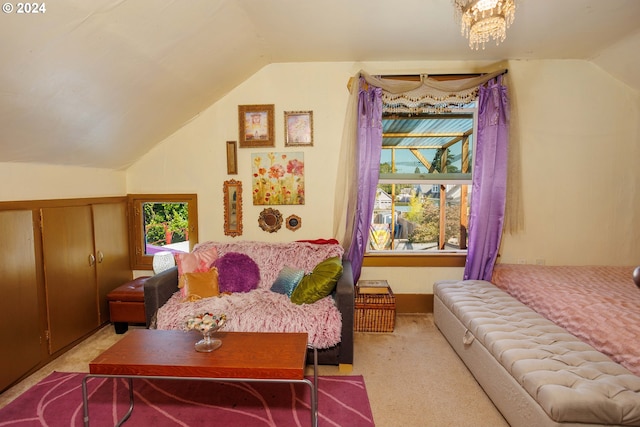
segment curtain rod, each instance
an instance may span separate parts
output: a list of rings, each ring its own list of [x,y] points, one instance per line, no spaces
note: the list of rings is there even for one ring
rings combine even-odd
[[[486,72],[488,73],[454,73],[432,74],[428,74],[426,75],[430,77],[447,76],[461,76],[476,77],[491,74],[491,73]],[[507,74],[508,73],[508,69],[504,69],[503,71],[498,74],[499,75]]]
[[[474,75],[479,76],[492,73],[494,72],[485,72],[483,73],[456,73],[436,74],[432,74],[435,75]],[[504,74],[508,73],[508,69],[503,69],[501,73],[499,74]]]
[[[415,74],[393,75],[381,75],[382,78],[419,78],[425,76],[433,78],[442,77],[479,77],[485,75],[495,73],[493,72],[487,72],[485,73],[450,73],[428,74]],[[508,73],[508,69],[504,69],[504,70],[495,76],[506,74]]]

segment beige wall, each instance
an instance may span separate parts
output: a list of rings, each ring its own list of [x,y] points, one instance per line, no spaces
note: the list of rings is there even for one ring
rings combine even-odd
[[[235,239],[279,241],[332,237],[332,215],[339,149],[347,98],[346,82],[360,68],[373,74],[465,72],[486,71],[487,64],[444,62],[370,63],[347,63],[274,64],[264,68],[158,145],[126,172],[38,165],[0,164],[0,200],[15,200],[103,196],[157,192],[196,192],[199,200],[200,240],[233,240],[223,234],[222,182],[228,179],[241,180],[244,186],[244,235]],[[636,166],[640,153],[640,94],[587,61],[513,61],[506,64],[513,107],[513,130],[520,147],[524,230],[517,234],[503,236],[502,262],[543,260],[547,264],[636,264],[640,259],[640,232],[636,225],[640,219],[640,173]],[[262,207],[252,205],[250,197],[251,178],[250,153],[269,151],[264,149],[238,149],[239,175],[226,175],[225,141],[238,139],[237,105],[275,103],[276,151],[303,151],[305,155],[306,204],[302,206],[274,206],[285,216],[296,214],[302,218],[302,228],[294,233],[284,227],[277,233],[266,233],[257,226],[257,219]],[[362,278],[387,278],[397,293],[431,293],[434,280],[462,278],[462,268],[364,268]],[[283,147],[283,111],[314,110],[314,147],[293,149]]]
[[[122,171],[116,171],[105,169],[17,163],[0,163],[0,201],[36,200],[93,197],[122,196],[126,194],[126,173]]]
[[[243,235],[235,239],[250,240],[287,241],[301,239],[328,238],[332,235],[333,202],[339,150],[348,92],[345,84],[353,73],[351,64],[280,64],[266,67],[159,145],[129,169],[127,182],[129,193],[168,192],[198,192],[200,240],[234,240],[223,233],[222,185],[225,180],[234,179],[243,183]],[[262,153],[271,151],[284,152],[304,152],[306,205],[271,206],[280,211],[284,218],[294,214],[302,218],[302,227],[293,233],[284,226],[276,233],[268,233],[259,228],[257,220],[264,206],[253,206],[251,196],[251,153]],[[225,143],[230,140],[238,141],[238,105],[275,104],[275,148],[238,148],[238,175],[227,175]],[[314,130],[314,147],[284,148],[283,111],[313,110]]]
[[[233,178],[242,181],[244,186],[244,234],[240,239],[278,241],[331,237],[333,196],[344,114],[347,100],[346,81],[359,69],[376,73],[466,72],[483,70],[488,64],[418,62],[362,64],[337,63],[279,64],[267,66],[158,146],[128,170],[128,192],[197,192],[199,197],[200,239],[232,240],[223,234],[222,181]],[[514,61],[507,64],[514,111],[514,129],[520,145],[524,218],[524,230],[515,235],[505,235],[502,247],[502,262],[535,262],[540,259],[547,264],[635,264],[640,258],[637,224],[640,207],[639,187],[640,173],[634,167],[639,151],[639,94],[590,63],[583,61]],[[283,140],[283,111],[314,110],[315,147],[296,149],[305,153],[306,204],[302,206],[276,206],[285,217],[294,213],[302,218],[302,228],[294,233],[283,227],[278,233],[266,233],[257,226],[257,218],[263,207],[253,206],[250,198],[251,184],[250,153],[269,151],[262,149],[238,149],[239,174],[232,176],[226,175],[225,141],[238,139],[237,105],[274,103],[276,111],[276,151],[285,151]],[[387,278],[397,293],[431,293],[434,280],[462,278],[463,268],[363,268],[362,279]]]
[[[637,225],[640,218],[640,170],[637,165],[640,154],[640,95],[591,63],[580,61],[525,61],[510,63],[509,77],[512,82],[512,98],[516,112],[512,124],[519,140],[521,156],[525,230],[516,236],[504,236],[501,253],[503,262],[515,263],[524,260],[527,264],[542,260],[547,264],[596,264],[633,265],[640,262],[640,229]]]

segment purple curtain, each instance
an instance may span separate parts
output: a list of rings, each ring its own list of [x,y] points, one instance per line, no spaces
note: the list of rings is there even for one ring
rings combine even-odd
[[[469,223],[469,237],[468,252],[463,279],[490,280],[498,253],[504,220],[506,193],[509,104],[506,87],[502,83],[502,75],[479,88],[479,96],[478,133],[473,173],[472,194]]]
[[[354,283],[358,281],[361,271],[363,257],[368,241],[369,231],[374,204],[379,172],[382,141],[382,89],[369,85],[360,78],[360,85],[358,103],[357,156],[358,172],[357,170],[358,190],[353,231],[351,244],[347,252],[347,258],[352,264]]]

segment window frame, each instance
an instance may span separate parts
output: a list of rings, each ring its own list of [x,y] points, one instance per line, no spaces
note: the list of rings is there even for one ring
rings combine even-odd
[[[141,219],[142,207],[144,203],[154,202],[163,203],[187,203],[189,215],[189,250],[192,251],[194,246],[198,241],[198,217],[197,194],[189,194],[129,194],[127,197],[128,207],[130,259],[131,267],[134,270],[152,270],[153,256],[145,255],[143,244],[144,240],[144,232]]]
[[[428,253],[420,254],[413,252],[407,253],[365,253],[362,266],[369,267],[464,267],[466,263],[467,253]]]
[[[367,249],[364,254],[363,266],[415,267],[464,267],[466,262],[467,249],[454,252],[446,251],[439,252],[399,251],[392,250],[378,251],[370,251],[368,242]],[[432,177],[422,179],[416,176],[407,176],[403,179],[391,178],[391,174],[380,174],[378,184],[400,184],[467,185],[472,186],[473,168],[470,179],[459,179],[456,175],[443,180],[437,180]],[[477,143],[478,119],[478,108],[477,103],[474,107],[458,108],[451,109],[448,113],[455,114],[472,114],[473,120],[473,141],[471,159],[475,159]]]

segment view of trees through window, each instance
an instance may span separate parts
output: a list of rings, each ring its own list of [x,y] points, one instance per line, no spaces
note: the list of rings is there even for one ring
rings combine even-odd
[[[467,250],[467,232],[471,187],[471,166],[472,162],[475,110],[470,109],[465,112],[446,114],[430,114],[407,116],[383,116],[383,143],[380,164],[380,173],[369,237],[369,252],[383,251],[458,252]]]
[[[169,203],[147,202],[142,204],[144,221],[145,239],[146,254],[152,254],[160,250],[172,249],[181,252],[189,252],[189,218],[188,203]]]
[[[466,227],[468,212],[462,205],[463,193],[469,193],[470,185],[379,184],[370,235],[370,250],[410,250],[414,251],[461,250],[466,249]]]
[[[132,268],[140,270],[152,269],[153,258],[156,253],[165,251],[176,252],[190,252],[198,241],[198,210],[196,194],[184,193],[180,194],[128,194],[128,210],[130,229],[130,236],[129,240]]]

